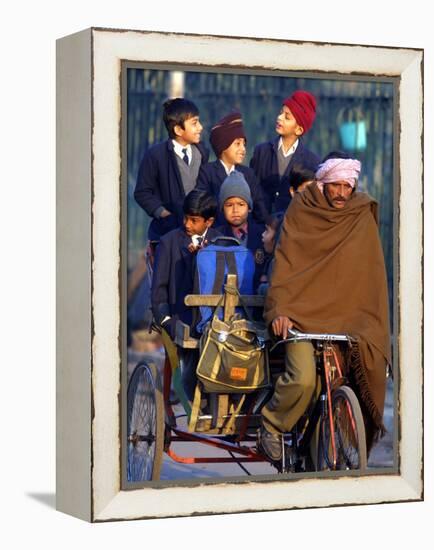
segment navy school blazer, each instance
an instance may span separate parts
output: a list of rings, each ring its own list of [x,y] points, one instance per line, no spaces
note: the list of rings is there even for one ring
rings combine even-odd
[[[201,165],[196,187],[207,191],[219,199],[220,188],[227,176],[226,171],[220,160],[215,160],[217,161]],[[252,214],[256,221],[263,222],[267,219],[268,213],[266,208],[262,190],[260,185],[253,170],[247,166],[237,165],[234,169],[243,174],[250,188],[252,197],[253,207]],[[217,218],[217,225],[226,223],[221,211]]]
[[[279,137],[271,141],[260,144],[255,147],[250,166],[254,171],[261,187],[263,193],[266,209],[270,212],[285,211],[291,201],[291,197],[289,192],[291,171],[295,164],[299,164],[306,168],[316,172],[320,161],[317,155],[306,148],[300,139],[297,148],[290,161],[283,177],[279,177],[277,153],[279,141]]]
[[[134,195],[136,202],[146,211],[149,216],[154,217],[149,232],[156,240],[169,231],[182,225],[183,215],[183,203],[185,196],[182,180],[177,163],[172,140],[168,139],[149,148],[144,154],[139,169]],[[195,144],[201,155],[201,164],[207,163],[209,154],[208,150],[201,143]],[[163,206],[173,214],[165,218],[155,218],[156,211]]]
[[[165,316],[171,316],[169,331],[173,337],[177,318],[191,326],[192,320],[192,309],[184,304],[185,295],[193,293],[196,255],[187,249],[192,240],[185,232],[183,228],[177,228],[164,235],[157,246],[151,290],[151,302],[153,314],[156,321],[160,325]],[[210,241],[221,234],[215,228],[209,228],[205,240]]]

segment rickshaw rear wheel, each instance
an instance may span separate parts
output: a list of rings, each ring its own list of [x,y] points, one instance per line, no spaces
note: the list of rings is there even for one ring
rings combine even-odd
[[[127,478],[129,482],[137,482],[157,480],[160,478],[164,441],[164,409],[160,375],[155,364],[143,362],[136,366],[128,386],[127,395]]]
[[[320,420],[317,464],[318,470],[363,470],[367,468],[367,458],[366,439],[364,421],[359,402],[353,390],[347,386],[342,386],[334,391],[332,395],[332,409],[336,455],[336,463],[334,463],[330,425],[330,420],[328,414]]]

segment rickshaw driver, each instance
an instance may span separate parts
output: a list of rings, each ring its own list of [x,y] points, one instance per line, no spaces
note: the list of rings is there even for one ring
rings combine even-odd
[[[264,308],[264,318],[274,334],[284,339],[292,327],[304,332],[349,333],[358,340],[352,347],[349,360],[350,376],[360,400],[365,420],[368,452],[378,436],[383,435],[384,427],[382,420],[385,395],[386,366],[390,361],[390,348],[387,282],[382,249],[378,231],[377,204],[370,196],[357,190],[357,181],[361,164],[344,153],[331,153],[321,163],[316,173],[314,182],[301,194],[296,195],[286,212]],[[316,373],[313,345],[309,342],[285,344],[285,371],[278,377],[272,397],[262,410],[262,424],[258,434],[259,448],[274,462],[282,459],[282,433],[290,431],[309,405],[316,387]]]

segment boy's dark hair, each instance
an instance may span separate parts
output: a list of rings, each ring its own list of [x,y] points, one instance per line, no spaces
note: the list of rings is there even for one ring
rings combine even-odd
[[[216,218],[218,206],[217,199],[206,191],[197,189],[194,189],[188,193],[184,200],[183,207],[183,211],[185,215],[196,216],[200,216],[207,220],[212,217]]]
[[[196,105],[192,101],[182,98],[177,98],[173,99],[170,99],[164,102],[163,107],[163,120],[170,138],[175,140],[176,136],[174,129],[177,125],[184,129],[184,122],[188,119],[199,115],[199,111]]]
[[[295,192],[301,185],[307,181],[312,181],[315,177],[315,172],[309,169],[304,167],[300,164],[295,164],[291,171],[290,176],[290,186],[294,187]]]
[[[355,159],[354,155],[352,155],[345,151],[333,151],[329,153],[322,159],[321,164],[331,159]]]

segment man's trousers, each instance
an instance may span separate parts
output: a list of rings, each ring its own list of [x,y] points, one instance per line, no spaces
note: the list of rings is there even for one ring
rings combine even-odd
[[[273,433],[289,432],[308,407],[314,393],[316,385],[316,371],[313,346],[310,342],[286,343],[285,356],[285,372],[280,375],[276,382],[274,394],[270,400],[262,409],[264,428]]]

